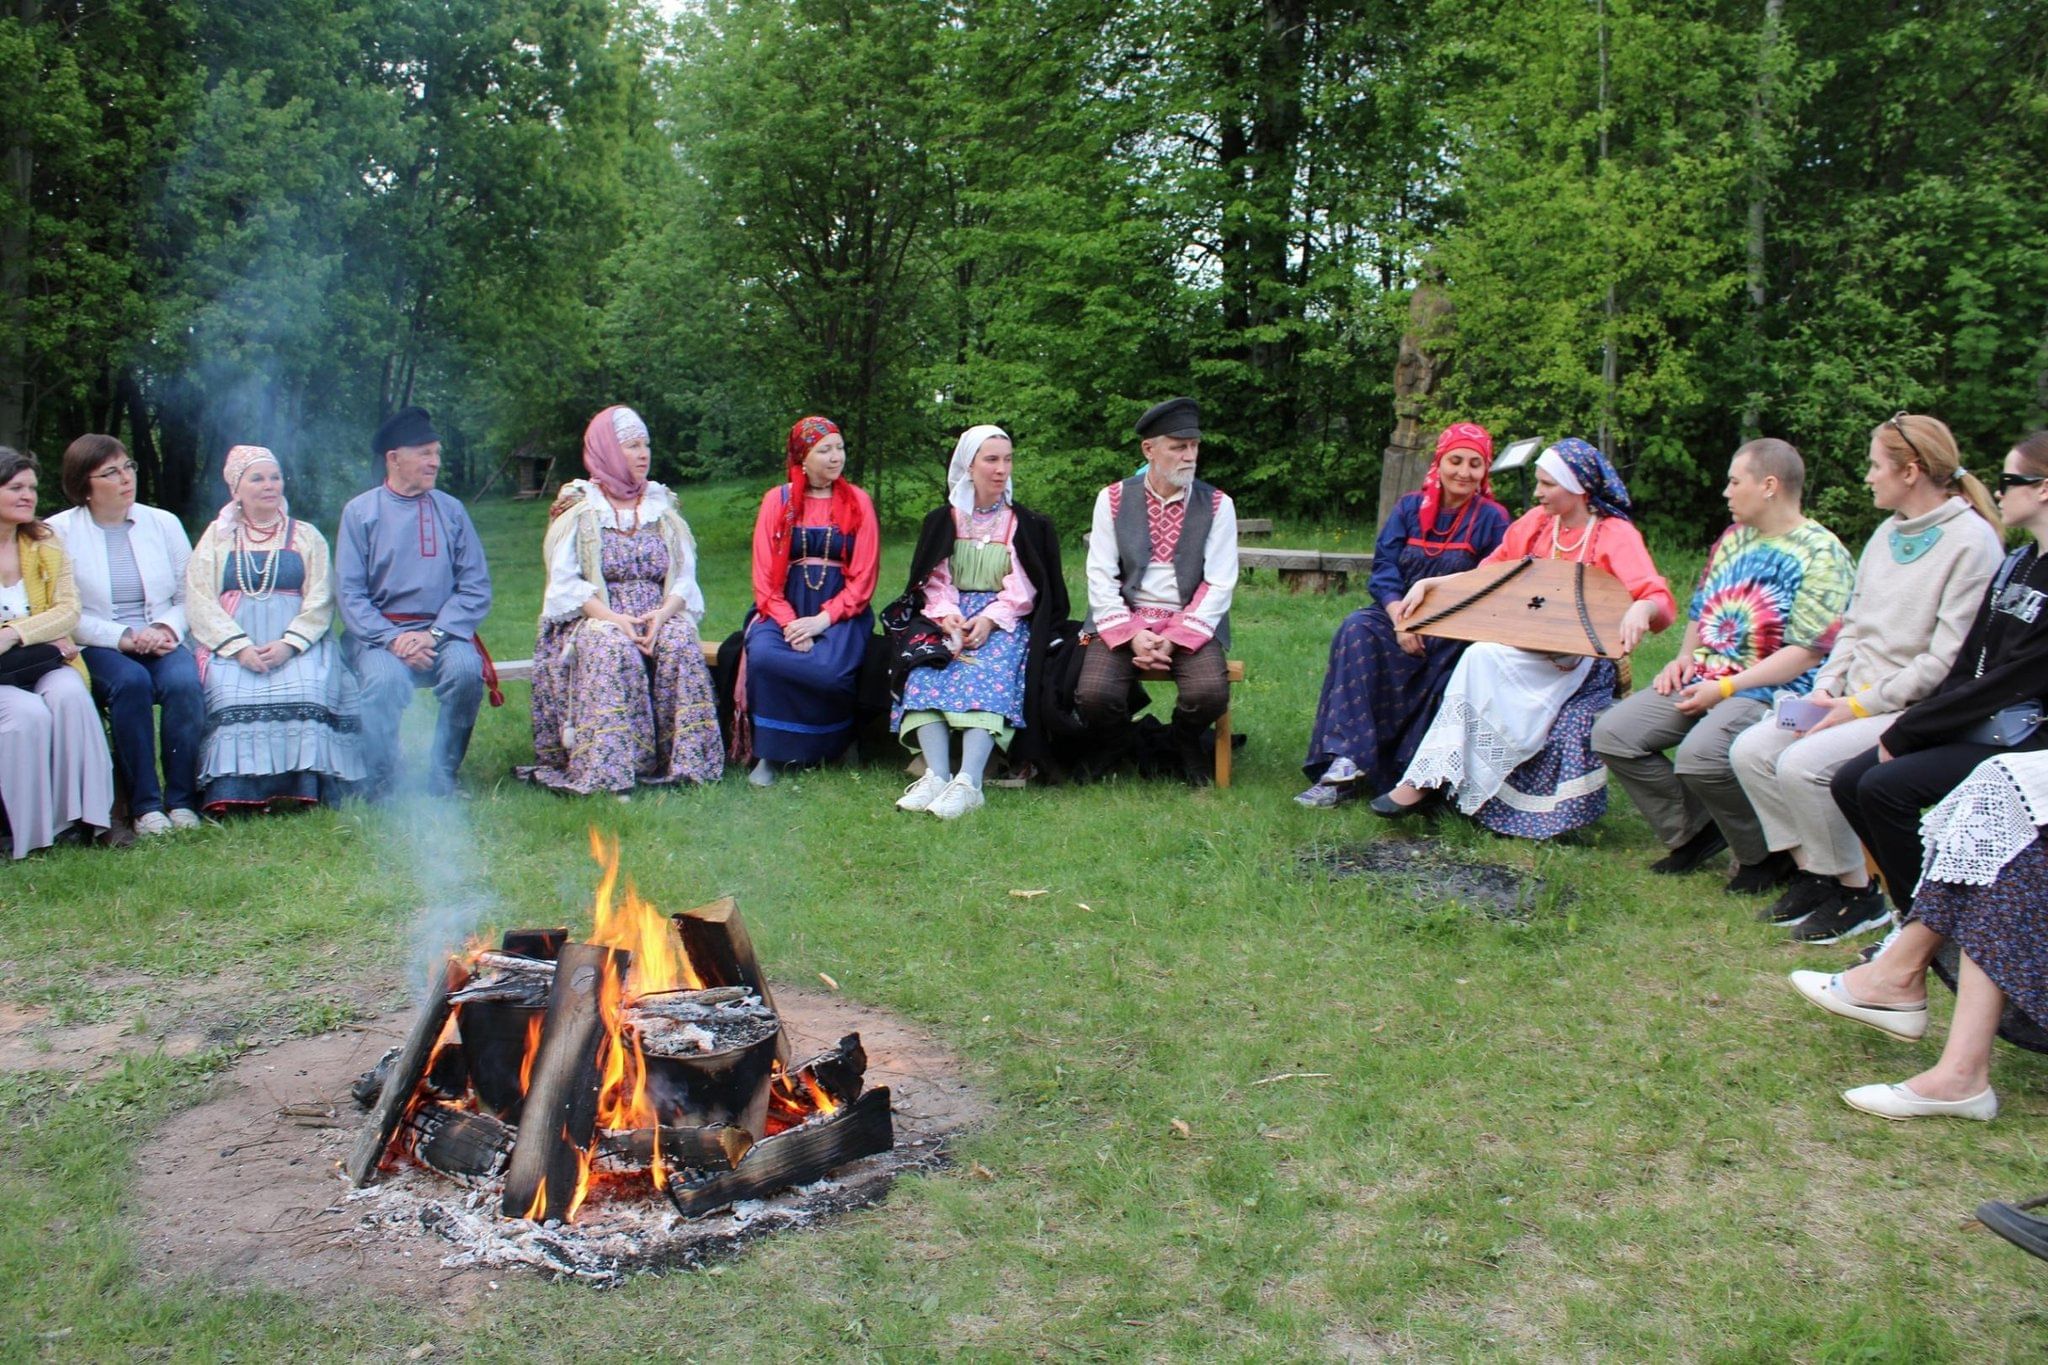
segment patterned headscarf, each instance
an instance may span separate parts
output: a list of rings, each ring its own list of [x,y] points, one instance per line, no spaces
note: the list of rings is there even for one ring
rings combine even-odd
[[[646,491],[648,479],[634,474],[623,452],[623,441],[635,436],[645,439],[650,435],[644,421],[629,407],[614,405],[601,411],[590,420],[584,433],[583,460],[586,470],[603,491],[612,498],[637,501]]]
[[[838,425],[823,416],[813,415],[801,419],[793,425],[786,441],[787,467],[789,486],[783,523],[785,532],[798,522],[806,487],[803,462],[812,449],[828,436],[842,432]],[[832,484],[832,521],[844,531],[851,531],[860,522],[858,504],[843,473]]]
[[[1538,468],[1548,473],[1570,492],[1584,494],[1596,515],[1631,520],[1631,499],[1625,484],[1611,462],[1599,449],[1579,438],[1564,438],[1545,450],[1536,462]]]
[[[976,495],[970,471],[973,460],[985,442],[995,438],[1009,439],[1006,432],[998,426],[985,424],[971,427],[958,438],[951,457],[947,478],[949,503],[965,515],[974,511]],[[1007,479],[1000,501],[1007,505],[1012,500],[1012,484]]]
[[[223,477],[229,491],[229,500],[222,508],[217,518],[217,524],[223,533],[231,532],[243,521],[242,513],[236,496],[239,484],[247,471],[256,465],[267,462],[281,469],[281,465],[270,449],[254,445],[238,444],[229,449],[224,460]],[[288,502],[281,500],[280,507],[285,516],[289,516]]]
[[[1440,435],[1433,458],[1423,482],[1418,524],[1423,535],[1433,532],[1441,500],[1440,465],[1445,455],[1454,450],[1470,450],[1479,453],[1487,464],[1474,502],[1498,504],[1490,483],[1490,465],[1493,453],[1491,434],[1479,424],[1460,422],[1447,427]]]

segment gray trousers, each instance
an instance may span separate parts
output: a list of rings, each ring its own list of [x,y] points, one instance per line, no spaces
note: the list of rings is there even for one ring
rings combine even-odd
[[[1730,763],[1730,749],[1738,735],[1770,712],[1764,703],[1741,697],[1724,699],[1699,718],[1678,712],[1674,700],[1645,687],[1602,714],[1592,731],[1591,744],[1667,848],[1676,849],[1702,831],[1710,820],[1720,827],[1739,863],[1760,863],[1771,852],[1760,824]],[[1675,746],[1669,758],[1664,751]]]
[[[417,673],[383,647],[351,650],[362,691],[360,727],[366,773],[365,794],[373,801],[391,793],[398,765],[400,720],[416,689],[432,687],[440,703],[427,784],[430,795],[445,795],[454,790],[456,774],[465,755],[484,694],[480,657],[472,640],[449,638],[438,645],[434,667]]]

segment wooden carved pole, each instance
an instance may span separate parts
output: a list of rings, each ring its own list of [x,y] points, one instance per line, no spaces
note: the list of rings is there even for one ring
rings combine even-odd
[[[1402,495],[1419,487],[1433,453],[1433,443],[1421,423],[1424,410],[1447,365],[1446,353],[1452,307],[1446,291],[1432,270],[1416,287],[1411,296],[1408,327],[1402,336],[1395,378],[1395,429],[1384,452],[1376,526],[1384,524]]]

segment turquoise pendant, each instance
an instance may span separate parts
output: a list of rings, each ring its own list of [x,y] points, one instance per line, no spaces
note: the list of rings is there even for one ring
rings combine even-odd
[[[1921,557],[1937,543],[1942,535],[1942,527],[1937,525],[1912,533],[1904,533],[1895,529],[1888,533],[1889,545],[1896,564],[1911,564]]]

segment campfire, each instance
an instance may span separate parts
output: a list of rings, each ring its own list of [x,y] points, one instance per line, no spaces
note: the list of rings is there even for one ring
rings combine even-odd
[[[501,1192],[500,1211],[510,1219],[570,1223],[588,1200],[668,1200],[685,1219],[821,1179],[842,1164],[893,1148],[889,1089],[863,1090],[866,1059],[856,1032],[831,1050],[793,1066],[773,999],[732,899],[666,916],[627,884],[620,895],[617,844],[591,831],[592,854],[602,868],[588,941],[571,943],[566,929],[510,930],[495,949],[476,944],[448,959],[405,1041],[357,1084],[356,1098],[371,1110],[343,1168],[358,1188],[397,1163],[411,1162],[467,1186]]]

